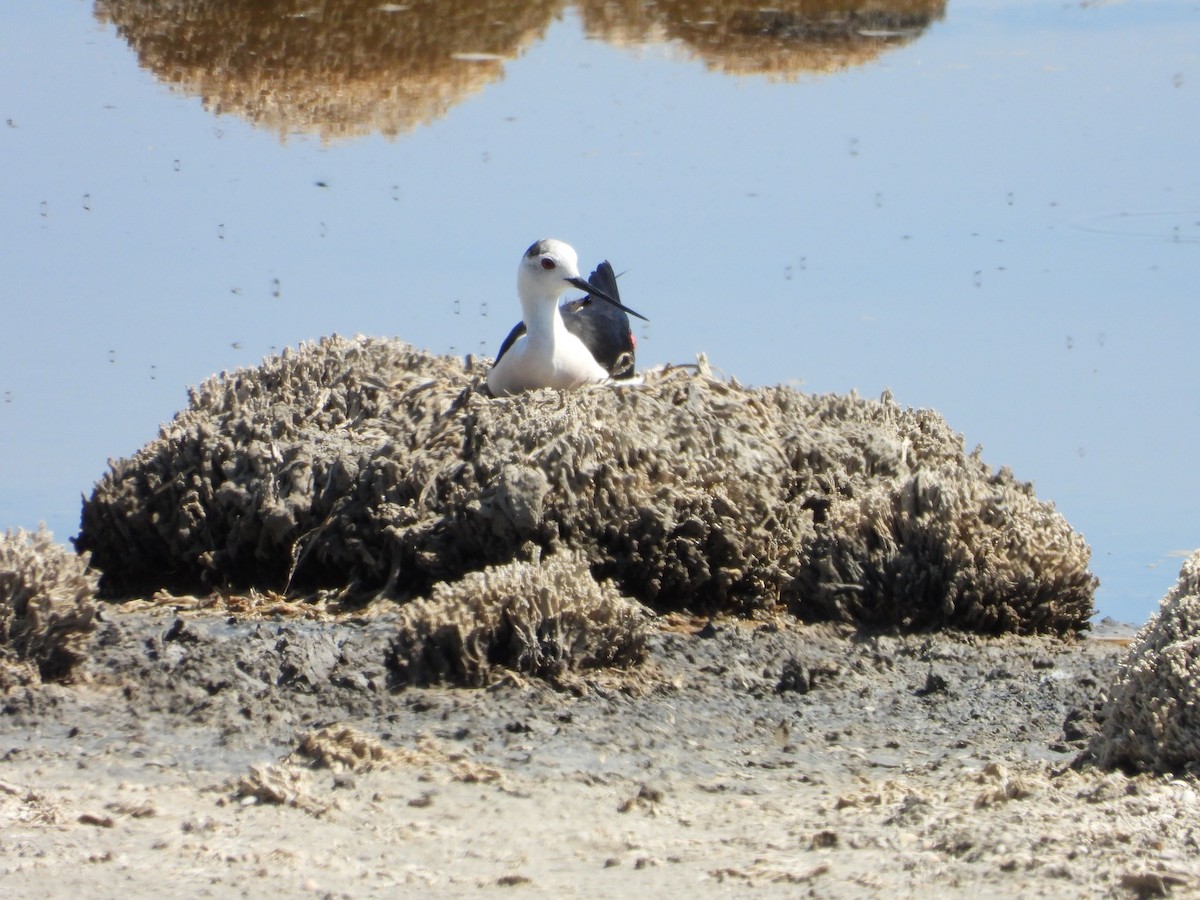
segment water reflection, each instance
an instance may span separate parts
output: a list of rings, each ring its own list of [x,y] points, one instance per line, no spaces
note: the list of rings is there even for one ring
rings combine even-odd
[[[656,2],[593,0],[579,4],[588,34],[616,43],[676,40],[712,69],[736,75],[751,74],[790,79],[802,74],[828,72],[870,62],[889,47],[907,43],[944,15],[945,0],[798,0],[767,4],[742,0],[660,0]]]
[[[94,13],[99,21],[112,24],[138,55],[139,63],[165,82],[201,97],[209,112],[235,114],[283,136],[296,131],[316,134],[326,141],[378,132],[392,137],[440,117],[456,103],[502,76],[501,59],[514,57],[543,32],[562,5],[561,0],[493,0],[448,4],[432,0],[415,0],[401,4],[364,0],[280,0],[252,3],[215,0],[97,0]]]
[[[381,4],[378,0],[279,0],[250,4],[219,0],[96,0],[96,19],[112,24],[137,53],[140,64],[164,82],[201,97],[210,113],[234,113],[283,137],[292,132],[313,133],[328,141],[379,132],[392,137],[444,115],[452,106],[503,75],[502,61],[517,57],[569,5],[561,0],[479,0],[449,4],[431,0]],[[578,5],[588,35],[619,45],[676,41],[713,70],[786,79],[866,63],[889,47],[909,41],[944,14],[945,0],[794,0],[765,8],[754,2],[691,0],[588,0]]]

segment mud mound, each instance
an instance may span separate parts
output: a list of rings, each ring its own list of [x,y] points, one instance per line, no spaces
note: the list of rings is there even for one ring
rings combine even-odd
[[[638,604],[619,595],[608,583],[596,583],[582,555],[562,552],[545,561],[516,562],[471,573],[452,585],[437,584],[428,600],[415,601],[403,610],[391,662],[404,682],[422,684],[444,681],[480,686],[492,681],[497,667],[552,678],[573,670],[633,665],[644,660],[647,652],[646,613]]]
[[[83,638],[95,628],[92,598],[97,586],[97,576],[87,568],[87,559],[78,557],[54,541],[50,532],[41,527],[36,533],[6,531],[0,538],[0,690],[10,683],[34,680],[65,680],[84,657]]]
[[[1162,600],[1158,611],[1134,638],[1121,664],[1103,709],[1104,728],[1091,744],[1092,753],[1102,765],[1123,767],[1139,771],[1178,772],[1200,772],[1200,551],[1196,552],[1183,564],[1178,581]]]
[[[916,628],[950,625],[984,631],[1071,632],[1086,624],[1095,583],[1087,568],[1089,548],[1056,512],[1006,472],[994,474],[935,413],[852,396],[808,396],[784,387],[752,389],[681,369],[647,373],[643,388],[532,392],[500,401],[476,392],[487,366],[424,354],[396,341],[334,338],[268,359],[261,367],[214,377],[192,393],[190,405],[134,458],[115,462],[84,505],[78,548],[91,551],[109,597],[166,588],[184,592],[223,586],[274,589],[343,586],[349,595],[421,596],[435,583],[517,559],[528,542],[550,555],[569,549],[584,553],[596,578],[614,580],[619,591],[660,609],[746,612],[782,603],[804,619],[839,619]]]

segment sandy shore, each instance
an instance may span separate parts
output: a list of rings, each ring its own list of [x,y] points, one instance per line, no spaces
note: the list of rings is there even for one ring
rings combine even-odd
[[[1108,772],[1075,762],[1096,726],[1092,714],[1114,672],[1120,641],[953,635],[869,636],[819,626],[659,618],[646,666],[553,684],[513,676],[482,690],[392,687],[384,660],[395,629],[387,612],[363,619],[306,619],[242,609],[178,612],[169,605],[135,604],[107,610],[89,645],[83,683],[13,689],[0,719],[0,868],[6,897],[292,896],[394,896],[402,889],[445,895],[508,891],[550,896],[709,895],[748,892],[784,896],[1155,896],[1200,886],[1200,802],[1193,782]]]

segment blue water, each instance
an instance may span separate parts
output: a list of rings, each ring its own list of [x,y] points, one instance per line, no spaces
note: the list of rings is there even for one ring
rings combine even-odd
[[[957,0],[921,35],[858,66],[781,78],[723,73],[678,43],[617,45],[585,38],[581,15],[568,6],[514,58],[496,64],[429,122],[387,137],[367,125],[359,137],[331,138],[255,125],[142,68],[128,43],[78,0],[0,5],[0,478],[0,528],[48,524],[62,540],[77,532],[80,500],[112,458],[131,454],[186,402],[185,386],[328,332],[395,335],[432,351],[491,354],[516,318],[515,267],[531,241],[548,235],[571,241],[586,265],[607,256],[621,272],[623,297],[654,321],[639,332],[640,363],[687,362],[703,350],[718,369],[749,384],[791,383],[810,391],[894,392],[898,403],[938,409],[993,466],[1008,465],[1060,509],[1093,545],[1099,613],[1140,623],[1175,579],[1181,554],[1200,545],[1197,389],[1200,371],[1200,5],[1176,0],[1081,3]]]

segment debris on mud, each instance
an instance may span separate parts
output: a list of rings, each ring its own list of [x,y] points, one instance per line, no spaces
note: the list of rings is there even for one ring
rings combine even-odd
[[[341,725],[325,727],[305,735],[293,755],[307,761],[314,767],[328,768],[337,771],[363,772],[387,765],[393,756],[392,752],[376,738],[350,726]]]

